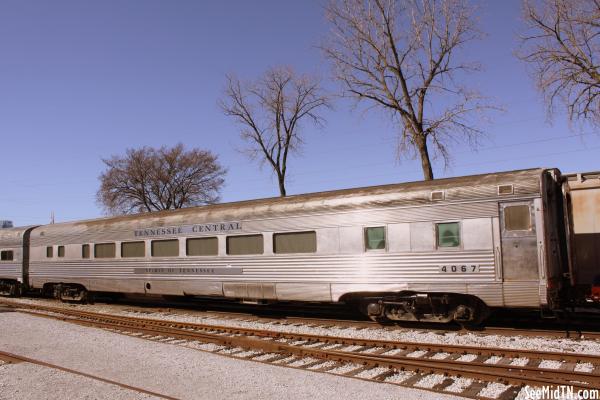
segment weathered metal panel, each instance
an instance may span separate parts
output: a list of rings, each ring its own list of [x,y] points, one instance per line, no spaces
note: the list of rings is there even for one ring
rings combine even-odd
[[[363,228],[360,226],[343,226],[339,228],[339,234],[340,254],[358,254],[364,252],[363,235]],[[319,243],[316,244],[319,246]]]
[[[410,224],[410,234],[411,232],[410,241],[410,247],[412,251],[430,251],[434,249],[435,243],[435,231],[434,226],[432,222],[419,222]]]
[[[581,284],[591,284],[595,276],[600,275],[600,172],[584,173],[567,175],[571,199],[571,216],[573,225],[574,243],[573,247],[574,255],[574,264],[576,283]]]
[[[507,282],[505,281],[503,285],[503,294],[504,306],[509,307],[531,307],[540,306],[542,299],[540,295],[540,286],[538,280],[532,280],[528,281],[522,280],[521,281]]]
[[[462,221],[463,243],[463,248],[467,250],[493,249],[492,226],[492,218],[479,218],[477,219],[465,219]]]
[[[388,234],[389,252],[399,252],[410,251],[410,240],[411,236],[410,229],[410,224],[406,223],[401,224],[392,224],[388,225]]]

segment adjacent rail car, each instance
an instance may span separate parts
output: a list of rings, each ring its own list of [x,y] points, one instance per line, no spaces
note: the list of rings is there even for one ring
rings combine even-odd
[[[344,190],[205,206],[169,211],[40,226],[31,230],[29,271],[23,277],[30,288],[52,293],[64,300],[84,300],[89,292],[105,292],[187,296],[215,296],[255,302],[292,301],[345,302],[354,304],[374,319],[409,320],[473,323],[480,321],[491,307],[552,309],[560,306],[568,267],[560,172],[555,169],[534,169]]]
[[[582,297],[587,297],[587,301],[600,305],[600,171],[565,175],[566,195],[566,200],[572,216],[571,220],[570,239],[572,258],[575,274],[571,277],[572,285]]]
[[[35,227],[24,227],[20,228],[12,228],[0,229],[0,295],[4,295],[15,296],[20,294],[23,287],[27,287],[28,281],[29,257],[29,240],[30,232]]]

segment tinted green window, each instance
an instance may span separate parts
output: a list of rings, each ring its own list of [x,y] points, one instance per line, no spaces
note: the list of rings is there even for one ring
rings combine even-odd
[[[86,244],[82,245],[82,258],[90,258],[90,248],[89,244]]]
[[[437,232],[437,243],[438,247],[456,247],[460,246],[460,225],[456,222],[451,223],[444,223],[436,224]]]
[[[364,229],[365,247],[366,250],[372,250],[385,249],[386,246],[385,241],[385,227],[370,227]]]
[[[263,247],[263,235],[248,235],[246,236],[233,236],[227,237],[226,243],[227,251],[227,255],[240,255],[261,254],[264,252]]]
[[[58,246],[58,250],[57,253],[58,257],[64,257],[65,255],[65,247],[63,246]]]
[[[47,258],[52,258],[53,256],[53,248],[52,246],[48,246],[46,250],[46,254]]]
[[[125,242],[121,244],[121,257],[145,257],[145,242],[141,241],[136,242]]]
[[[273,250],[275,254],[284,253],[315,253],[317,247],[316,236],[316,232],[304,232],[278,233],[273,235]]]
[[[95,244],[94,247],[95,258],[114,258],[116,254],[116,248],[115,243],[104,243],[100,244]]]
[[[152,257],[175,257],[179,256],[179,242],[176,238],[171,240],[158,240],[152,241],[151,246],[151,253]]]
[[[218,254],[218,239],[215,237],[209,237],[205,238],[193,238],[187,239],[186,244],[186,252],[188,256],[213,256]]]
[[[505,230],[531,230],[531,216],[530,209],[528,205],[518,205],[516,206],[509,206],[504,208]]]

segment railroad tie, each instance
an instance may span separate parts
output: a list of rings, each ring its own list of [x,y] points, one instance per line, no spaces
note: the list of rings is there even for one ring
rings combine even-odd
[[[482,363],[486,361],[486,360],[490,358],[490,356],[486,355],[478,355],[475,359],[470,362],[475,363]]]
[[[472,398],[477,396],[482,389],[486,387],[488,383],[487,382],[473,381],[467,388],[460,393],[460,395],[467,397],[471,397]]]
[[[412,387],[413,386],[427,375],[429,375],[429,373],[423,373],[417,372],[412,376],[405,380],[399,383],[401,384],[399,385]]]
[[[497,397],[498,400],[512,400],[516,398],[519,393],[521,389],[521,386],[511,386],[508,388]]]
[[[504,357],[495,364],[500,365],[510,365],[512,363],[513,359],[508,357]]]
[[[343,374],[345,376],[352,377],[357,375],[364,371],[369,370],[375,368],[371,365],[367,365],[365,366],[364,366],[354,369]]]
[[[562,362],[560,368],[561,370],[574,371],[575,367],[576,367],[577,363],[571,362]]]
[[[526,365],[528,367],[538,367],[539,365],[542,361],[541,359],[531,358]]]
[[[322,360],[318,360],[301,366],[301,368],[308,369],[309,369],[318,365],[323,364],[328,361],[323,359]]]
[[[443,391],[448,387],[452,385],[455,381],[455,380],[449,377],[445,377],[443,381],[433,386],[432,389],[438,391],[442,392]]]
[[[337,368],[343,365],[343,363],[338,362],[334,364],[316,369],[315,370],[315,371],[320,372],[326,372]]]
[[[273,363],[275,362],[289,357],[289,354],[279,354],[281,355],[274,356],[274,357],[267,360],[265,362]]]
[[[393,369],[389,369],[389,370],[382,373],[372,378],[372,380],[378,381],[382,382],[386,380],[386,378],[390,377],[396,374],[397,372],[397,371]]]

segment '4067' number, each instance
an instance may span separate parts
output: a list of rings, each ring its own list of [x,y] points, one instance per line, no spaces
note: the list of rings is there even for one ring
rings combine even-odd
[[[449,273],[474,273],[479,272],[479,265],[471,264],[462,264],[460,265],[444,265],[440,266],[440,272]]]

